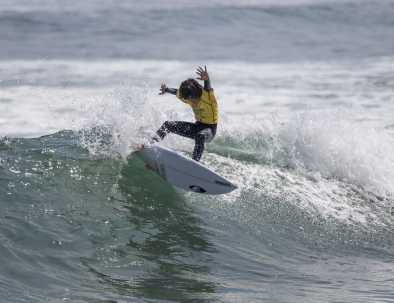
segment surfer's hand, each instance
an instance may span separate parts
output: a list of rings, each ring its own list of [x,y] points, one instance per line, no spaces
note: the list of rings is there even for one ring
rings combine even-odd
[[[160,95],[165,94],[165,91],[167,87],[166,84],[161,84],[161,90],[160,88],[161,92],[161,93],[158,94]]]
[[[201,77],[197,78],[199,80],[208,80],[209,78],[209,77],[206,66],[205,67],[205,71],[200,67],[198,68],[196,73]]]

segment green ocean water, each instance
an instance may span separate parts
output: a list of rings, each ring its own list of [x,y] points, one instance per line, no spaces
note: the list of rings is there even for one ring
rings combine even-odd
[[[102,300],[115,300],[124,296],[152,298],[164,297],[168,299],[197,297],[192,293],[199,292],[206,293],[209,298],[216,284],[189,275],[204,275],[210,271],[209,263],[213,261],[209,254],[216,252],[208,237],[209,233],[201,225],[201,219],[175,190],[143,167],[141,162],[135,158],[125,164],[119,159],[92,159],[87,151],[74,142],[73,133],[63,132],[55,135],[34,139],[17,139],[3,144],[2,173],[2,205],[7,207],[2,212],[2,252],[3,258],[2,277],[15,278],[1,281],[8,293],[2,292],[2,300],[11,302],[17,289],[24,289],[21,299],[30,302],[39,302],[45,298],[92,301],[96,298]],[[181,290],[188,290],[183,296]],[[190,257],[191,262],[185,262]],[[14,279],[19,279],[16,285]]]
[[[391,289],[393,248],[392,215],[388,213],[389,205],[376,196],[373,201],[361,187],[355,187],[338,180],[320,180],[320,187],[325,183],[326,193],[335,184],[338,203],[333,209],[308,201],[308,197],[320,189],[315,183],[297,174],[289,167],[271,164],[262,169],[259,161],[240,151],[235,160],[218,155],[232,145],[215,144],[207,149],[208,155],[214,151],[203,163],[234,179],[243,178],[239,191],[225,196],[207,196],[184,191],[171,186],[154,173],[146,169],[138,157],[128,156],[125,160],[118,154],[109,152],[104,155],[93,155],[85,145],[81,132],[62,131],[52,135],[28,139],[4,138],[1,143],[1,246],[2,264],[0,274],[2,289],[0,295],[2,302],[43,302],[47,301],[94,302],[210,302],[215,301],[236,302],[249,301],[304,302],[306,297],[310,300],[360,302],[371,300],[389,301],[393,294]],[[99,139],[103,147],[112,142],[113,138],[103,136]],[[365,291],[354,293],[355,280]],[[298,193],[284,189],[298,185]],[[253,180],[246,179],[253,170]]]

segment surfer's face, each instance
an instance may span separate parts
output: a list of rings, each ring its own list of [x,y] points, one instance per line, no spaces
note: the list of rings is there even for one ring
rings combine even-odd
[[[191,103],[195,104],[198,103],[199,99],[200,98],[193,98],[189,97],[187,100]]]

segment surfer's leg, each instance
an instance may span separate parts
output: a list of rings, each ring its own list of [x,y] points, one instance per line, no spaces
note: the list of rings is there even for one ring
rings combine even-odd
[[[193,160],[199,162],[202,156],[205,146],[205,142],[209,142],[213,140],[214,135],[211,128],[205,128],[196,134],[195,139],[195,147],[193,153]]]
[[[196,127],[194,123],[185,122],[181,121],[166,121],[158,131],[156,132],[158,136],[163,140],[168,133],[172,133],[186,137],[194,139],[195,137],[195,127]],[[156,141],[158,141],[157,138]]]

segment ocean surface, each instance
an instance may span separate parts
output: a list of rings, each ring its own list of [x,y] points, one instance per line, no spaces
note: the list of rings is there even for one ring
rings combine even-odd
[[[204,0],[198,1],[109,1],[1,0],[0,11],[0,302],[394,302],[394,0],[315,1],[311,0],[265,1]],[[239,189],[227,195],[210,196],[184,191],[169,184],[154,173],[145,169],[142,161],[132,153],[132,143],[146,140],[167,120],[194,121],[191,109],[171,95],[158,96],[161,82],[176,88],[186,78],[195,77],[198,66],[207,66],[219,105],[218,135],[206,147],[201,163],[239,185]],[[170,134],[161,144],[191,158],[194,141]]]

